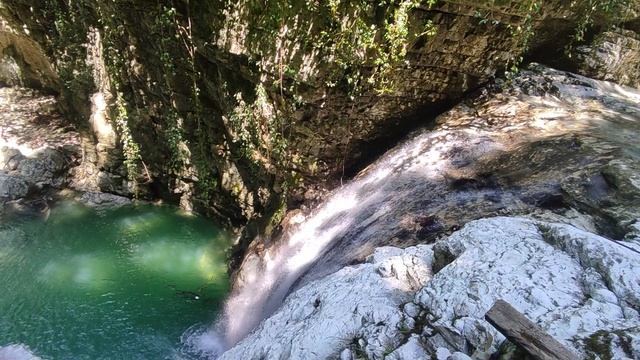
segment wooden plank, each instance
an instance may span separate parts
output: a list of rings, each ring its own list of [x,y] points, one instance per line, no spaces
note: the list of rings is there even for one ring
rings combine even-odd
[[[534,358],[542,360],[579,360],[578,356],[573,353],[548,334],[540,327],[528,319],[508,303],[499,299],[485,315],[485,319],[504,335],[508,339],[513,343],[519,346]]]

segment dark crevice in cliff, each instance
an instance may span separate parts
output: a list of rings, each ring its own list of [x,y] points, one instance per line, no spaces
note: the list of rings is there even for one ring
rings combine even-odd
[[[385,126],[377,132],[381,135],[366,141],[361,141],[353,145],[349,154],[347,154],[342,181],[345,181],[352,178],[384,154],[403,140],[411,133],[420,129],[431,129],[435,124],[436,118],[451,108],[455,104],[455,100],[436,104],[423,104],[405,117],[399,118],[394,118],[384,122]]]

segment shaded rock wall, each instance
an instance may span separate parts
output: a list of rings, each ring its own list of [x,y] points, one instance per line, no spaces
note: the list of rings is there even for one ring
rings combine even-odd
[[[82,161],[81,135],[75,129],[56,109],[56,99],[52,96],[46,96],[35,90],[1,87],[0,95],[0,219],[15,212],[29,214],[47,213],[48,201],[56,191],[71,186],[72,169]]]
[[[530,1],[406,1],[383,3],[360,2],[254,1],[175,2],[82,0],[69,3],[62,1],[5,1],[1,12],[17,32],[24,31],[42,46],[60,77],[67,110],[93,130],[95,150],[88,149],[94,164],[82,171],[86,178],[100,179],[84,186],[131,196],[163,199],[205,212],[238,227],[255,218],[248,238],[279,223],[288,201],[293,207],[322,193],[307,190],[333,186],[386,149],[399,136],[430,121],[428,114],[436,113],[506,68],[519,62],[520,55],[530,44],[537,49],[562,48],[585,9],[560,0],[547,2],[540,8]],[[103,137],[95,124],[112,126]],[[543,35],[532,38],[533,31]]]
[[[307,212],[293,212],[285,219],[283,232],[272,242],[253,242],[234,279],[234,291],[226,305],[226,335],[231,345],[276,310],[288,293],[338,271],[345,266],[364,261],[378,246],[404,247],[433,242],[456,231],[470,221],[491,216],[528,216],[550,222],[563,222],[612,239],[623,239],[635,232],[640,214],[640,182],[637,174],[640,167],[637,136],[640,117],[639,92],[634,89],[532,64],[509,82],[499,80],[481,90],[438,118],[435,128],[420,130],[376,161],[354,179],[329,195],[325,201]],[[439,270],[451,260],[443,255],[435,259],[434,268]]]
[[[579,72],[593,78],[611,81],[623,85],[640,88],[640,35],[634,31],[626,30],[620,30],[616,31],[611,31],[600,34],[591,45],[577,47],[575,50],[575,57],[574,61]]]
[[[4,86],[18,86],[34,88],[52,92],[59,90],[60,86],[59,79],[52,67],[49,60],[45,55],[40,45],[28,36],[11,31],[6,24],[0,24],[0,83]]]

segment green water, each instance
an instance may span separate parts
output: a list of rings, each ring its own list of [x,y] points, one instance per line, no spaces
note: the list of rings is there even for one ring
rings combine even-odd
[[[213,224],[205,219],[184,214],[174,209],[147,206],[123,208],[100,213],[69,203],[53,209],[48,219],[16,221],[0,225],[0,347],[10,344],[26,344],[36,355],[46,359],[178,359],[190,358],[181,349],[180,338],[185,330],[195,324],[212,323],[228,290],[225,260],[225,250],[229,243],[228,238]]]

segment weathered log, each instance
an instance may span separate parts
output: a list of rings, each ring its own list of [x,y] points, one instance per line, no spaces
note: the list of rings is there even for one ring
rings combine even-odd
[[[485,319],[513,343],[520,347],[535,359],[546,360],[579,360],[578,356],[573,353],[548,334],[540,327],[528,319],[521,313],[506,302],[499,299],[485,315]]]

